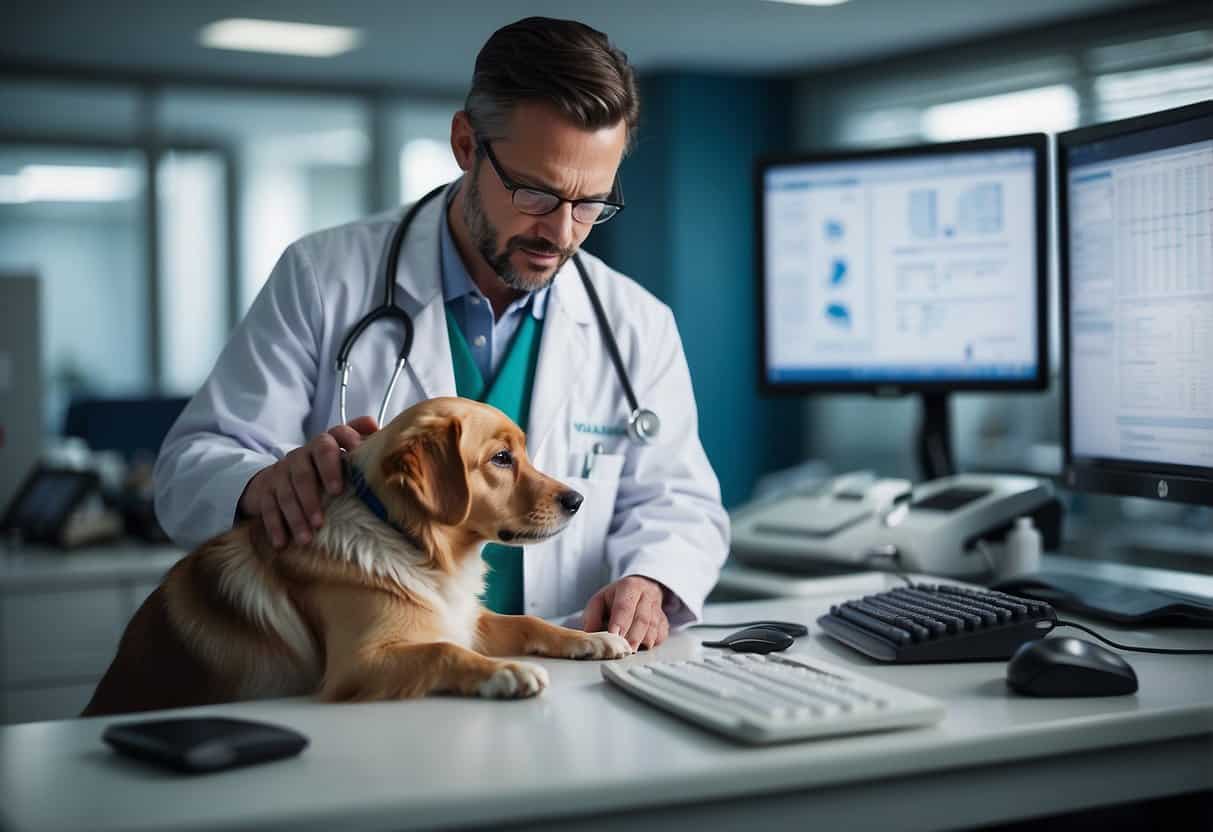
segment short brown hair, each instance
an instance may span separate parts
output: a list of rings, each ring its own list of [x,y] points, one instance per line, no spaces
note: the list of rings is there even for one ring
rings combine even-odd
[[[531,16],[497,30],[482,47],[476,59],[472,84],[464,106],[474,130],[490,139],[504,138],[505,123],[517,105],[529,101],[546,102],[581,128],[597,130],[625,122],[630,148],[639,117],[639,98],[634,74],[625,54],[613,46],[605,34],[579,22]]]

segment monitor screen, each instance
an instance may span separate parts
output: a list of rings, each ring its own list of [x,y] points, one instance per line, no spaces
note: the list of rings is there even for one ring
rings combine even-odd
[[[1044,134],[997,139],[764,161],[759,167],[759,275],[762,317],[762,381],[769,391],[808,392],[821,390],[892,391],[1023,388],[1042,388],[1046,383],[1045,333],[1047,149]]]
[[[1185,499],[1172,486],[1190,479],[1213,481],[1213,106],[1197,106],[1065,133],[1059,136],[1059,224],[1062,234],[1063,337],[1066,380],[1067,467],[1072,484],[1125,493]]]

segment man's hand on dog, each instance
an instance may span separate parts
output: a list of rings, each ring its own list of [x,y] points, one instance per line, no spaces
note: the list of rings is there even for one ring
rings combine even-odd
[[[379,428],[372,416],[363,416],[332,428],[292,451],[276,463],[258,472],[248,483],[239,501],[239,509],[245,516],[261,518],[275,548],[285,547],[289,539],[296,543],[305,545],[311,542],[313,531],[323,526],[322,494],[337,495],[344,489],[344,472],[342,466],[342,449],[350,453],[359,446],[363,439]]]
[[[656,647],[669,636],[669,622],[663,611],[664,589],[660,583],[648,578],[632,575],[613,582],[597,592],[586,605],[582,628],[588,631],[604,630],[624,637],[633,650]]]

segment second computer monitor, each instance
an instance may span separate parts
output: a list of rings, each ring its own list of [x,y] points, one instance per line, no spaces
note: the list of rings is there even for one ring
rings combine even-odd
[[[957,390],[1040,389],[1046,387],[1047,136],[1033,135],[827,155],[810,155],[762,161],[758,170],[758,246],[761,323],[760,367],[762,386],[766,392],[947,392]]]
[[[1213,505],[1213,101],[1182,108],[1069,131],[1058,136],[1058,169],[1063,361],[1063,431],[1066,484],[1077,489]]]

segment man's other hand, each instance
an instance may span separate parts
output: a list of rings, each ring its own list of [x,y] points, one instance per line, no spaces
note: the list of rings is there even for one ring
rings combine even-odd
[[[351,452],[359,446],[364,438],[379,429],[376,420],[370,416],[363,416],[332,428],[292,451],[276,463],[261,470],[249,481],[238,503],[239,511],[246,516],[261,518],[274,546],[280,548],[286,545],[289,539],[298,544],[310,544],[313,531],[320,528],[324,523],[322,492],[337,496],[344,488],[344,475],[341,450]]]
[[[669,622],[663,610],[664,587],[654,580],[636,575],[623,577],[599,590],[586,604],[582,628],[588,631],[604,630],[623,636],[634,650],[654,647],[662,643],[669,635]]]

